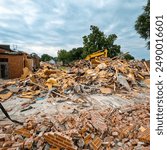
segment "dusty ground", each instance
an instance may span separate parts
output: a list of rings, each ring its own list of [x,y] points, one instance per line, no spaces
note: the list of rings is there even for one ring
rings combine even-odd
[[[131,105],[139,103],[144,103],[149,101],[149,90],[148,88],[144,88],[141,93],[133,92],[126,94],[122,94],[104,95],[100,94],[86,95],[83,96],[79,95],[73,96],[74,101],[66,100],[62,98],[54,98],[56,99],[50,98],[46,98],[42,100],[34,100],[34,101],[30,99],[20,98],[16,94],[4,102],[2,102],[3,105],[8,112],[12,119],[13,118],[19,120],[23,120],[28,116],[34,115],[36,114],[40,115],[41,114],[46,114],[50,115],[60,113],[71,114],[76,111],[80,111],[91,110],[99,110],[112,107],[113,108],[117,108],[129,105]],[[0,120],[2,121],[7,120],[2,112],[0,110]],[[75,100],[76,98],[77,100],[79,96],[81,100],[80,102],[76,101]],[[29,108],[31,109],[26,109]]]

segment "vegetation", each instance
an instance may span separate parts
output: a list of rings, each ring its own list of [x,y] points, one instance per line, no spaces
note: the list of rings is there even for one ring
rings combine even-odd
[[[146,45],[149,50],[150,48],[150,0],[148,0],[147,4],[144,8],[144,12],[138,17],[135,24],[135,28],[137,32],[138,33],[139,33],[141,38],[145,39],[147,41],[147,45]]]
[[[91,33],[87,36],[84,36],[83,39],[83,48],[84,50],[82,56],[85,57],[89,54],[90,54],[99,50],[108,49],[108,55],[109,57],[113,57],[119,54],[120,52],[120,47],[121,49],[120,45],[115,45],[114,43],[117,38],[118,37],[114,34],[111,34],[108,36],[103,33],[105,32],[100,31],[98,27],[96,26],[90,26]]]
[[[58,57],[53,58],[55,57],[50,56],[47,54],[43,54],[41,58],[42,61],[49,61],[52,59],[56,61],[61,61],[65,64],[67,64],[71,62],[76,60],[85,58],[86,56],[99,50],[103,50],[106,48],[108,51],[108,57],[114,57],[118,55],[122,54],[120,45],[115,44],[116,38],[117,40],[117,35],[115,34],[105,35],[104,32],[100,31],[100,29],[96,26],[91,25],[90,28],[91,33],[88,35],[83,36],[83,47],[73,48],[73,49],[68,51],[63,49],[58,51]],[[148,43],[146,45],[149,50],[150,46],[150,0],[148,0],[147,5],[143,7],[143,12],[137,19],[135,23],[135,29],[140,36],[142,38],[146,40],[147,42]],[[134,59],[134,57],[128,53],[122,56],[128,60]]]
[[[134,57],[128,53],[124,55],[124,59],[129,60],[134,60]]]
[[[65,64],[76,60],[85,58],[88,55],[99,50],[104,50],[105,48],[108,49],[108,56],[111,57],[112,57],[116,56],[122,52],[120,50],[121,46],[119,45],[114,44],[115,40],[116,42],[117,37],[115,34],[105,35],[104,32],[100,31],[98,27],[93,25],[91,26],[90,27],[91,32],[89,35],[85,36],[83,36],[83,47],[73,48],[72,50],[68,51],[64,50],[60,50],[58,53],[58,60],[63,62]],[[134,57],[129,54],[124,58],[129,59],[134,59]]]
[[[53,57],[47,54],[43,54],[41,57],[41,61],[45,61],[43,62],[49,61],[55,58],[53,58]]]
[[[67,50],[61,49],[63,50],[59,50],[58,53],[58,61],[62,61],[64,63],[62,64],[69,63],[71,61],[70,54],[70,52],[65,51]]]

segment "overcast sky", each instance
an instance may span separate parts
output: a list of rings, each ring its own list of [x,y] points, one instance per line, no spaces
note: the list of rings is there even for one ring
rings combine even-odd
[[[145,6],[148,0],[0,0],[0,44],[11,44],[11,48],[13,48],[13,45],[17,45],[18,50],[22,50],[30,53],[35,52],[40,55],[44,53],[54,56],[56,56],[59,49],[64,49],[69,50],[73,48],[82,46],[82,36],[90,34],[90,25],[95,25],[99,27],[107,35],[115,33],[118,37],[116,43],[121,45],[121,50],[125,52],[129,51],[134,56],[139,59],[144,58],[149,59],[149,52],[145,46],[146,42],[135,32],[134,26],[136,19],[143,11],[143,6]]]

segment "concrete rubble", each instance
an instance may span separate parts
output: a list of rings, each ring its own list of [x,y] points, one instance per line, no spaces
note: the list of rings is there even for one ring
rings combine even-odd
[[[145,150],[150,149],[150,117],[149,94],[149,65],[141,61],[129,61],[118,59],[105,58],[98,64],[92,64],[89,62],[84,60],[76,61],[72,66],[65,69],[54,65],[43,63],[38,71],[33,73],[26,68],[24,68],[22,77],[18,79],[8,80],[7,81],[3,80],[0,83],[0,100],[11,118],[23,122],[23,126],[8,120],[4,115],[0,115],[0,149],[3,150],[28,149],[39,150],[59,150],[63,149],[72,150],[78,149],[81,150],[85,149],[100,150]]]

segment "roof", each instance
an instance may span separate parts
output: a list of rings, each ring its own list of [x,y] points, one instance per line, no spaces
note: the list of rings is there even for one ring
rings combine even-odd
[[[7,51],[14,52],[14,51],[10,49],[10,45],[6,45],[0,44],[0,48],[6,50]]]
[[[23,53],[22,52],[10,51],[9,52],[1,53],[0,54],[7,55],[23,55]]]
[[[21,56],[23,54],[14,54],[4,53],[0,53],[0,55],[10,55],[15,56],[20,55]]]

